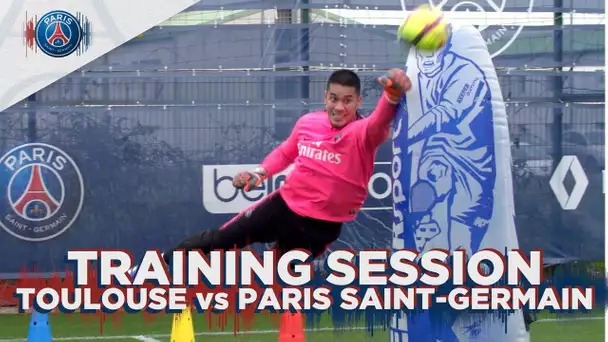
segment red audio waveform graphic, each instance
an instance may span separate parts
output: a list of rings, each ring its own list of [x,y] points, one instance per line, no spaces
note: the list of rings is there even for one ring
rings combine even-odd
[[[26,57],[29,50],[33,50],[36,54],[37,50],[37,47],[35,39],[35,29],[37,21],[37,15],[32,18],[28,19],[27,12],[26,10],[26,20],[24,24],[24,31],[23,31],[26,50]]]
[[[83,34],[82,38],[81,43],[77,51],[77,55],[80,55],[87,51],[92,44],[92,34],[91,27],[92,27],[91,23],[86,16],[79,12],[77,12],[76,16],[81,25],[82,29],[82,34]]]
[[[202,283],[195,286],[188,286],[186,291],[187,304],[192,307],[193,314],[197,313],[206,316],[208,332],[218,329],[225,332],[232,330],[234,337],[240,332],[250,331],[260,317],[254,305],[238,311],[236,306],[239,287],[222,288],[222,286],[208,287]],[[42,288],[51,288],[58,292],[65,291],[74,299],[75,290],[75,276],[72,270],[67,266],[63,272],[53,272],[50,276],[41,274],[35,265],[33,268],[22,267],[17,280],[12,284],[0,282],[0,303],[11,305],[18,304],[16,289],[21,288],[33,288],[37,294]],[[109,320],[116,327],[120,327],[122,319],[127,312],[124,308],[111,313],[100,310],[81,312],[63,313],[70,315],[78,316],[83,324],[99,322],[99,334],[104,334],[104,327]],[[209,309],[199,312],[193,303],[197,292],[204,296],[218,292],[224,292],[228,294],[227,301],[233,304],[227,310],[219,312]],[[91,298],[101,298],[103,293],[108,287],[100,285],[99,281],[100,275],[98,265],[88,264],[87,271],[88,285],[80,287],[90,289]],[[270,315],[270,320],[273,328],[278,329],[280,322],[280,315],[268,310],[263,310],[262,315]],[[143,319],[148,323],[152,323],[161,315],[142,310]],[[249,287],[258,293],[258,299],[266,288],[254,281]],[[270,286],[276,293],[280,293],[282,286],[277,283]],[[151,283],[145,283],[141,288],[151,289],[160,287]],[[125,289],[127,288],[113,285],[111,287]],[[239,254],[239,249],[229,249]],[[59,308],[52,312],[63,312]],[[27,314],[27,312],[20,312],[20,314]],[[243,250],[252,250],[248,248]]]

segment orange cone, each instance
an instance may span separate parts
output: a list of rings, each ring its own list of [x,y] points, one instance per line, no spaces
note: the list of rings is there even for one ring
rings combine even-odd
[[[278,342],[305,342],[304,331],[303,326],[302,315],[298,312],[296,313],[286,312],[282,314],[281,325],[279,335]]]

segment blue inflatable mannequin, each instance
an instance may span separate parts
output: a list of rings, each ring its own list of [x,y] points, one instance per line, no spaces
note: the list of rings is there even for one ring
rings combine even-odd
[[[451,27],[451,36],[444,48],[435,52],[422,52],[412,48],[407,58],[406,69],[414,87],[403,99],[394,125],[393,140],[393,198],[394,204],[393,249],[409,248],[422,252],[435,248],[449,250],[466,250],[469,255],[483,248],[491,248],[501,251],[518,248],[515,226],[509,133],[504,102],[491,58],[481,34],[472,26]],[[425,312],[414,316],[403,313],[394,316],[391,328],[391,342],[470,342],[474,341],[509,342],[530,342],[521,311],[505,317],[484,313],[452,313],[439,316]]]

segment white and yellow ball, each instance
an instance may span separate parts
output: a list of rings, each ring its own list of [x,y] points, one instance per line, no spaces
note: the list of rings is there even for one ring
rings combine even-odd
[[[442,11],[432,8],[427,5],[421,5],[413,11],[409,13],[404,22],[399,28],[397,34],[399,38],[408,42],[420,50],[433,51],[441,48],[447,41],[449,37],[449,33],[448,26]]]

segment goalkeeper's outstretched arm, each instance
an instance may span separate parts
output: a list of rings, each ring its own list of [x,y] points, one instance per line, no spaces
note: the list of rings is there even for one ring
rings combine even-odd
[[[380,145],[388,138],[390,130],[390,124],[395,117],[396,105],[387,99],[384,93],[378,103],[375,109],[370,116],[366,118],[367,122],[363,138],[368,145],[373,148]]]
[[[292,164],[298,155],[298,141],[297,137],[299,120],[292,130],[290,136],[271,152],[267,156],[261,163],[261,167],[266,173],[265,178],[269,177],[282,171]]]
[[[233,179],[233,186],[237,188],[241,188],[248,191],[261,185],[264,180],[284,170],[293,163],[298,154],[297,137],[298,120],[289,137],[270,153],[268,155],[262,162],[259,167],[253,170],[239,172]]]
[[[379,82],[383,86],[384,91],[373,113],[367,119],[366,128],[364,138],[367,145],[373,149],[380,145],[388,138],[390,131],[390,124],[395,117],[397,107],[403,94],[411,88],[411,83],[405,71],[398,69],[390,69],[384,77],[379,78]]]

